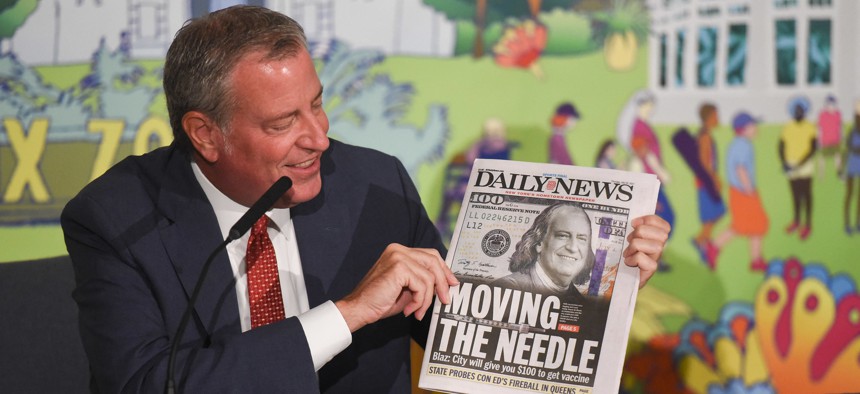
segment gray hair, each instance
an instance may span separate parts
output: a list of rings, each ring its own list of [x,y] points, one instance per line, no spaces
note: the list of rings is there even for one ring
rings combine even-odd
[[[655,97],[649,90],[643,89],[633,93],[617,118],[616,131],[616,138],[623,147],[629,150],[633,150],[631,144],[634,124],[638,116],[638,111],[640,107],[648,103],[655,103]]]
[[[583,214],[589,222],[591,220],[586,211],[577,204],[569,202],[560,202],[549,206],[537,216],[529,229],[525,232],[516,246],[514,252],[510,258],[509,263],[509,269],[512,273],[525,271],[535,264],[539,256],[537,249],[537,245],[543,241],[547,233],[550,221],[559,209],[565,207],[570,207]],[[585,260],[586,267],[574,279],[574,285],[582,285],[588,282],[591,276],[591,272],[595,264],[595,256],[589,244],[588,253]]]
[[[307,51],[307,42],[302,28],[297,22],[283,14],[262,7],[246,6],[235,6],[211,13],[201,18],[188,21],[177,33],[166,55],[163,82],[168,111],[176,145],[180,148],[190,151],[192,147],[182,125],[182,118],[188,111],[199,111],[212,119],[224,131],[236,102],[230,84],[230,74],[241,58],[254,51],[267,51],[266,59],[281,59],[296,56],[301,49]]]

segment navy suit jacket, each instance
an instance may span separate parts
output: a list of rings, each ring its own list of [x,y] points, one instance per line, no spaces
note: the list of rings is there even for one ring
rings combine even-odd
[[[213,210],[192,172],[189,155],[171,146],[122,161],[84,188],[64,209],[61,220],[68,250],[74,264],[77,286],[73,294],[78,305],[81,336],[91,367],[93,392],[158,392],[164,389],[169,348],[205,260],[223,239]],[[295,317],[241,334],[234,280],[226,252],[218,254],[207,276],[176,358],[176,385],[183,392],[410,392],[409,334],[424,345],[429,318],[422,322],[398,315],[364,327],[353,334],[353,343],[318,372],[317,377],[302,327]],[[333,141],[322,157],[322,192],[314,199],[291,209],[311,308],[329,300],[337,300],[350,293],[390,243],[436,248],[444,255],[444,248],[405,169],[395,157]]]

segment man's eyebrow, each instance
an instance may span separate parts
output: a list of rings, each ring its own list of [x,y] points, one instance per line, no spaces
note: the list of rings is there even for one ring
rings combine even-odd
[[[300,111],[296,110],[292,110],[294,111],[285,112],[272,117],[271,121],[277,121],[295,116]],[[316,101],[320,99],[321,99],[323,92],[323,87],[321,86],[319,91],[312,101]]]
[[[276,122],[281,120],[290,118],[296,116],[298,112],[298,110],[294,110],[292,111],[284,112],[272,117],[269,121],[270,122]]]

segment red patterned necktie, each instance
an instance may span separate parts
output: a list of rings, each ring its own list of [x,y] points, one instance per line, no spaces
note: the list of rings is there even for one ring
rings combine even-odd
[[[279,280],[278,268],[273,245],[267,233],[268,216],[264,215],[253,226],[248,242],[246,258],[247,275],[252,329],[278,321],[285,318],[282,295]]]

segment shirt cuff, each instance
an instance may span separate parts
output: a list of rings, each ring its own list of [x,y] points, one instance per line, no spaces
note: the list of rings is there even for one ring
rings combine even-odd
[[[338,354],[351,344],[352,336],[346,323],[340,312],[332,301],[328,301],[298,316],[310,349],[315,369],[317,371]]]

